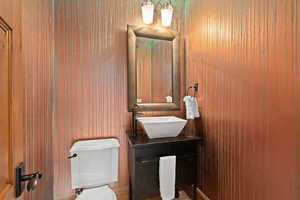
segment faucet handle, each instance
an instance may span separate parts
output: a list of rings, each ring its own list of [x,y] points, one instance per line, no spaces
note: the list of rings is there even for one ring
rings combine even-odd
[[[133,107],[133,109],[134,111],[138,109],[139,107],[139,106],[136,102]]]
[[[136,115],[136,117],[140,117],[145,115],[144,114],[140,112],[137,112]]]
[[[131,112],[136,113],[138,111],[139,107],[140,106],[136,103],[132,106],[131,111]]]

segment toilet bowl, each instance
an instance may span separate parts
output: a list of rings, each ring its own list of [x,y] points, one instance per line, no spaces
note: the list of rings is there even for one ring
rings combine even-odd
[[[108,187],[109,186],[104,186],[102,187],[101,187],[90,189],[83,190],[81,194],[75,199],[77,200],[117,200],[116,195],[113,191],[113,190]]]
[[[108,185],[117,181],[118,179],[118,163],[119,143],[117,139],[100,139],[98,140],[89,140],[81,141],[74,143],[71,149],[70,149],[71,167],[72,189],[74,189],[77,191],[81,191],[80,194],[77,194],[76,200],[117,200],[116,195],[113,191]]]

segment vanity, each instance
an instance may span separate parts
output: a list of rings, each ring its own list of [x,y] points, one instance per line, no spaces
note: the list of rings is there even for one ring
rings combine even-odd
[[[161,158],[171,157],[173,164],[169,169],[167,166],[166,170],[172,169],[172,177],[175,175],[175,182],[172,178],[172,184],[171,191],[175,190],[175,198],[179,195],[178,191],[192,185],[194,195],[193,198],[196,199],[197,178],[197,164],[199,156],[199,146],[202,142],[202,138],[195,136],[188,136],[194,134],[183,131],[187,120],[172,116],[172,111],[179,111],[182,100],[180,94],[179,40],[177,32],[169,29],[164,29],[145,26],[128,26],[128,27],[128,111],[132,113],[132,123],[131,130],[127,131],[130,184],[130,200],[137,200],[156,196],[160,196],[160,175],[159,173]],[[149,111],[166,111],[170,116],[142,116]]]
[[[142,198],[156,196],[160,196],[159,185],[159,159],[161,156],[176,155],[176,195],[178,195],[178,191],[186,186],[192,186],[195,193],[196,192],[197,178],[197,165],[198,145],[200,145],[202,141],[201,137],[191,136],[181,136],[170,138],[149,139],[145,134],[139,132],[137,137],[132,137],[130,132],[127,133],[129,147],[128,152],[130,180],[130,200],[136,200]]]

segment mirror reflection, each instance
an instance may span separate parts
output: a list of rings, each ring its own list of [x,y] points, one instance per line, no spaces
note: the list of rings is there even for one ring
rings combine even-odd
[[[136,68],[137,90],[137,96],[136,103],[173,103],[173,95],[172,90],[173,86],[172,82],[173,72],[172,68],[173,64],[173,45],[172,41],[155,39],[150,38],[138,37],[136,41]]]

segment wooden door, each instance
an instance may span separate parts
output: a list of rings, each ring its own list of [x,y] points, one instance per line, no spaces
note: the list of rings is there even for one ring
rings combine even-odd
[[[13,147],[12,143],[11,120],[11,75],[12,53],[12,40],[11,35],[12,31],[10,27],[6,24],[2,18],[0,18],[0,110],[0,153],[1,157],[0,162],[0,199],[4,199],[11,191],[13,187],[13,153],[12,151]]]
[[[1,0],[0,3],[0,200],[6,200],[23,199],[22,195],[18,198],[15,197],[15,169],[20,163],[24,161],[24,78],[23,67],[21,64],[21,28],[20,24],[21,20],[20,3],[16,0]]]
[[[22,195],[18,198],[15,197],[15,169],[20,163],[24,161],[24,104],[24,97],[25,92],[24,87],[25,80],[24,69],[22,64],[21,39],[21,5],[19,0],[0,0],[0,200],[6,200],[23,199]]]

